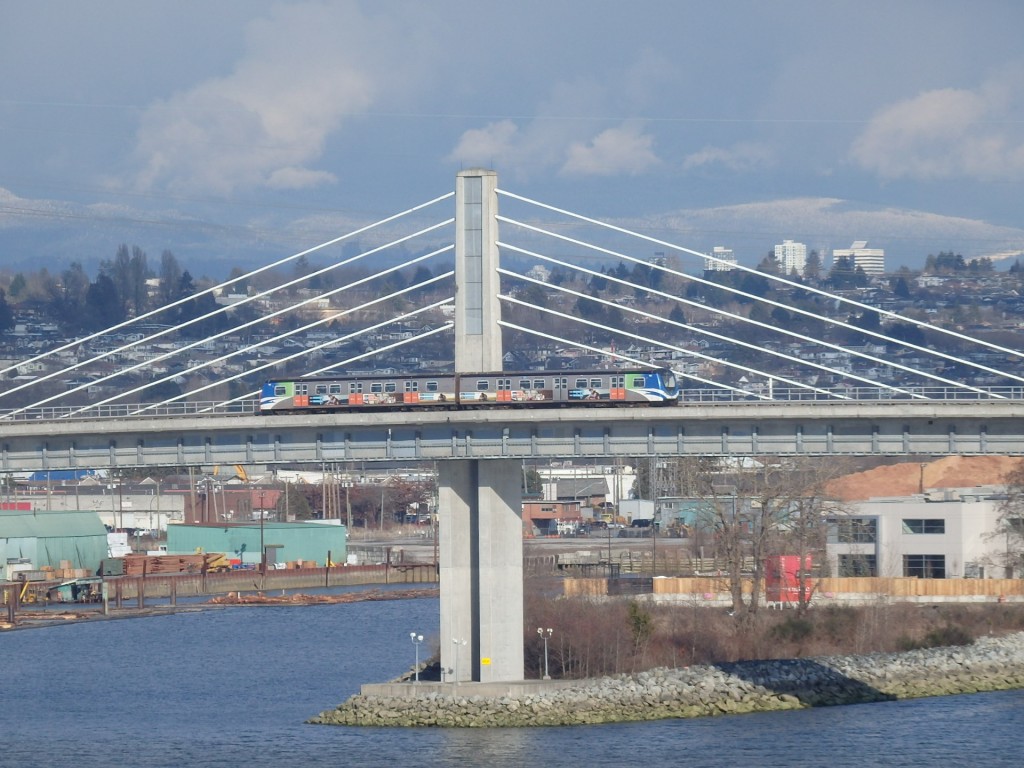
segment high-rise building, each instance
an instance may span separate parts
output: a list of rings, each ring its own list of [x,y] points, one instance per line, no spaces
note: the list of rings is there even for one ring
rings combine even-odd
[[[737,265],[737,260],[732,249],[726,248],[722,246],[715,246],[710,257],[705,256],[704,261],[704,271],[729,271],[735,269]]]
[[[794,274],[803,275],[806,264],[807,254],[807,246],[802,243],[795,242],[791,240],[784,240],[783,244],[775,244],[774,249],[774,257],[784,275]]]
[[[833,249],[833,261],[846,257],[852,260],[854,268],[860,267],[868,275],[884,275],[884,249],[867,248],[867,241],[855,241],[849,249]]]

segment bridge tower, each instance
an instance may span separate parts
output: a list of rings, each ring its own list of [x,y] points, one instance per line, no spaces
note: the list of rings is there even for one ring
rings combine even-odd
[[[483,682],[523,680],[524,676],[524,641],[521,491],[522,463],[518,460],[495,459],[442,461],[439,470],[440,649],[445,682]],[[498,371],[502,368],[497,235],[497,174],[492,170],[472,169],[458,173],[456,184],[456,253],[455,370],[460,373]]]

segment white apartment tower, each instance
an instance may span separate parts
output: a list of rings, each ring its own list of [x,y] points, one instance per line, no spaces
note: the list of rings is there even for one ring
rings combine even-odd
[[[737,265],[737,259],[732,249],[727,248],[720,246],[715,246],[710,257],[704,256],[704,271],[730,271],[736,269]]]
[[[774,249],[774,257],[784,275],[794,274],[803,275],[805,269],[807,256],[807,246],[802,243],[795,242],[791,240],[784,240],[783,244],[775,244]]]
[[[846,257],[852,260],[854,268],[860,267],[868,275],[884,275],[884,249],[867,248],[867,241],[855,241],[849,249],[833,249],[833,261]]]

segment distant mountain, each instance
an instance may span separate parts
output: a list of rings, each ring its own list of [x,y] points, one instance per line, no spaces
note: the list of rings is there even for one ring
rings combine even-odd
[[[331,240],[371,223],[350,215],[328,212],[293,215],[279,211],[236,223],[217,222],[174,209],[150,210],[123,205],[84,204],[53,200],[21,198],[0,187],[0,270],[64,269],[72,261],[80,261],[92,275],[100,260],[113,258],[119,244],[137,245],[146,251],[155,270],[163,250],[172,250],[180,264],[198,276],[225,277],[233,267],[255,268]],[[931,214],[926,212],[866,206],[832,198],[803,198],[709,208],[672,211],[608,223],[675,245],[704,253],[719,245],[732,248],[743,265],[754,266],[782,239],[795,239],[822,253],[826,266],[833,248],[847,248],[856,239],[886,250],[887,269],[920,268],[928,254],[952,250],[970,258],[1015,259],[1024,250],[1024,230],[991,225],[982,221]],[[432,222],[416,217],[326,248],[309,256],[312,263],[325,263],[383,243]],[[443,231],[374,258],[375,264],[393,263],[410,251],[420,252],[444,243],[451,236]],[[697,256],[683,262],[688,271],[703,267]],[[631,246],[632,255],[643,255],[634,242]],[[665,249],[651,242],[650,253]]]

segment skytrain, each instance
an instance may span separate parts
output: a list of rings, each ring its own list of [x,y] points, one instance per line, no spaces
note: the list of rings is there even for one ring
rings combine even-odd
[[[396,410],[496,408],[535,408],[569,406],[646,406],[675,404],[681,396],[675,374],[667,368],[649,367],[645,368],[514,372],[377,375],[310,377],[265,382],[261,391],[260,410],[264,414],[347,412],[367,410]]]

